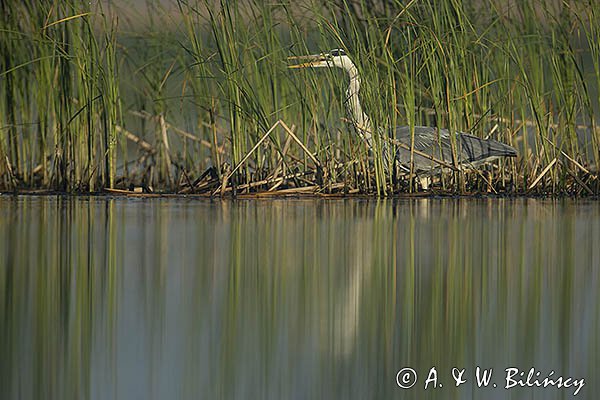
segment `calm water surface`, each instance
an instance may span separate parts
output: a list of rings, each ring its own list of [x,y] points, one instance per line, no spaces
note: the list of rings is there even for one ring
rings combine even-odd
[[[210,201],[186,199],[152,199],[33,197],[0,197],[0,398],[7,399],[595,399],[600,397],[600,203],[589,200],[428,199],[383,201],[340,200]],[[559,378],[570,387],[504,387],[520,380],[526,385],[529,369],[534,368],[529,384]],[[476,367],[493,371],[488,386],[477,387]],[[456,387],[452,368],[464,369],[461,386]],[[410,371],[402,368],[411,368],[417,373],[417,383],[409,390]],[[575,394],[583,378],[585,385]]]

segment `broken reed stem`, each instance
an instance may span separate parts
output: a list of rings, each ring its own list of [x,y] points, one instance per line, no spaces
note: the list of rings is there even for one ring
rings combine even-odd
[[[275,183],[282,183],[288,180],[306,176],[310,175],[314,173],[313,171],[305,171],[291,174],[290,174],[277,178],[266,179],[236,186],[236,190],[244,190]],[[225,189],[221,191],[222,194],[228,192],[232,190],[232,186],[230,186],[225,188]]]
[[[213,147],[212,143],[204,139],[198,137],[177,127],[169,122],[165,118],[164,122],[167,128],[185,138],[201,144],[203,146],[211,150]],[[130,114],[147,120],[155,120],[159,118],[159,117],[146,112],[130,111]],[[224,146],[217,146],[217,150],[219,154],[225,154]],[[211,126],[208,124],[203,124],[207,127]],[[216,131],[214,134],[216,138]]]
[[[276,124],[281,124],[281,125],[284,129],[296,142],[318,167],[321,167],[321,163],[319,161],[306,147],[302,142],[293,132],[282,120],[278,120]]]
[[[156,149],[151,145],[138,136],[137,136],[131,132],[122,127],[117,125],[116,128],[117,132],[124,134],[127,139],[133,142],[139,146],[144,150],[152,154],[156,152]]]
[[[282,120],[278,120],[259,140],[255,145],[242,159],[233,169],[232,171],[227,174],[223,181],[223,184],[220,189],[223,194],[226,184],[233,175],[259,147],[269,136],[278,126],[282,126],[283,128],[293,140],[297,142],[299,145],[317,166],[320,167],[320,163],[318,160],[306,147],[297,137],[292,131]]]
[[[164,168],[166,173],[167,179],[167,183],[169,187],[173,187],[173,180],[171,172],[171,165],[172,165],[169,145],[167,132],[167,128],[164,117],[162,114],[159,117],[159,121],[160,125],[162,142],[163,147],[164,163]]]
[[[534,181],[528,188],[528,190],[532,190],[540,181],[550,170],[558,160],[557,160],[556,156],[543,170]]]
[[[242,159],[227,176],[226,179],[228,180],[245,162],[268,137],[273,130],[277,127],[277,123],[271,127],[259,140],[255,145]]]

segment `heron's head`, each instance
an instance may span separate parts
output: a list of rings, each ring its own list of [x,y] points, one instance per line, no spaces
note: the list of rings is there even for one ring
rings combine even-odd
[[[288,61],[298,62],[300,63],[290,65],[289,68],[313,68],[326,67],[330,68],[335,67],[342,68],[348,70],[354,66],[352,62],[343,49],[334,49],[328,52],[312,55],[288,57]]]

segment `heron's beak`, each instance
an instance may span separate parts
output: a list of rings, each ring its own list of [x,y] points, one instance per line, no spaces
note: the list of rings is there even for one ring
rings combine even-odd
[[[288,57],[288,62],[299,62],[301,63],[289,65],[288,68],[293,69],[299,68],[320,67],[325,67],[329,66],[327,58],[322,54],[317,55],[295,56]]]

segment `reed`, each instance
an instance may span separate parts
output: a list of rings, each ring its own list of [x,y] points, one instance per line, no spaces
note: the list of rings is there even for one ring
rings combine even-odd
[[[113,28],[104,31],[103,38],[96,35],[92,26],[97,19],[103,19],[102,10],[97,8],[95,17],[86,3],[4,2],[3,6],[2,63],[2,106],[3,110],[0,152],[2,156],[2,177],[3,189],[48,188],[70,192],[94,191],[98,188],[111,188],[114,184],[116,158],[114,152],[116,141],[116,127],[119,123],[118,75],[116,71],[116,39]]]
[[[2,4],[0,127],[0,191],[20,191],[36,189],[82,192],[139,187],[143,190],[210,194],[272,192],[292,189],[298,193],[361,193],[383,196],[418,190],[413,172],[398,176],[381,152],[390,125],[431,125],[494,138],[519,148],[517,160],[502,160],[477,172],[449,171],[433,180],[432,193],[599,194],[600,131],[597,125],[600,80],[599,7],[596,2],[580,3],[528,0],[507,6],[502,2],[490,0],[467,6],[456,0],[409,1],[404,4],[384,1],[356,0],[267,4],[259,1],[175,0],[169,5],[148,0],[146,10],[130,16],[116,5],[58,2],[51,4],[34,1]],[[344,98],[346,78],[341,71],[287,71],[286,57],[338,48],[345,48],[355,61],[363,78],[361,97],[375,128],[385,133],[374,137],[374,149],[368,150],[345,121]]]

